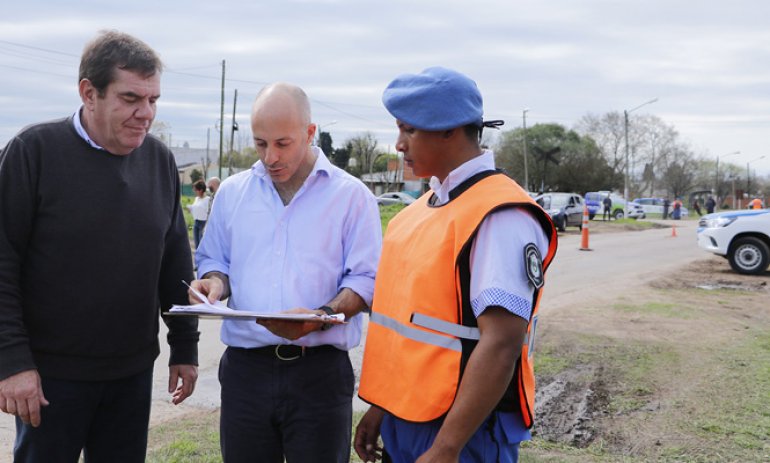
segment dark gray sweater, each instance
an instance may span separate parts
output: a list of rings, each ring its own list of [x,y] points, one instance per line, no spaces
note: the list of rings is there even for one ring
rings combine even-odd
[[[159,308],[168,309],[171,304],[187,302],[186,289],[180,281],[192,279],[191,253],[181,207],[178,174],[171,151],[151,135],[130,155],[118,156],[91,147],[76,133],[71,118],[31,126],[18,133],[0,153],[0,380],[26,369],[37,368],[42,376],[73,380],[106,380],[124,377],[151,367],[158,354]],[[171,364],[197,364],[197,319],[176,317],[168,319]]]

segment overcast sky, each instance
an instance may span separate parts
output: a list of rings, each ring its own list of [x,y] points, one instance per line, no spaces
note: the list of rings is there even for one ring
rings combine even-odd
[[[370,130],[385,148],[394,144],[395,124],[380,102],[382,90],[396,75],[438,65],[459,69],[476,80],[485,99],[485,118],[506,120],[505,130],[522,126],[522,109],[528,108],[527,125],[555,122],[571,128],[584,115],[632,109],[656,97],[660,100],[631,114],[654,114],[677,129],[696,154],[745,167],[748,162],[757,174],[770,174],[770,4],[767,0],[708,1],[647,0],[643,1],[598,0],[514,1],[395,0],[375,2],[362,0],[198,1],[165,0],[120,2],[131,7],[107,5],[104,1],[4,1],[0,32],[0,146],[27,124],[70,114],[78,107],[77,68],[83,45],[101,29],[117,29],[137,36],[157,50],[166,65],[157,119],[170,125],[173,145],[185,143],[205,149],[207,128],[211,129],[211,150],[217,150],[222,59],[226,61],[225,137],[228,141],[235,88],[238,92],[236,119],[241,127],[238,144],[251,143],[248,116],[253,97],[264,84],[281,80],[301,85],[311,98],[314,121],[331,133],[336,147],[353,135]]]

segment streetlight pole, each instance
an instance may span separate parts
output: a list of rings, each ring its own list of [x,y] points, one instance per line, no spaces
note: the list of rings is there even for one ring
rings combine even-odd
[[[658,97],[641,104],[630,110],[624,110],[624,123],[625,145],[625,169],[624,192],[624,198],[625,202],[624,207],[624,217],[628,217],[629,209],[628,205],[629,203],[629,172],[630,164],[629,160],[630,154],[628,137],[629,125],[629,113],[630,113],[644,106],[658,101]]]
[[[316,124],[317,128],[316,131],[315,144],[316,146],[320,146],[320,138],[321,130],[323,127],[327,127],[336,124],[337,122],[338,121],[334,120],[330,122],[322,125],[318,124]],[[330,153],[324,153],[329,157]]]
[[[715,184],[714,193],[717,206],[720,204],[719,191],[719,155],[716,158],[716,165]],[[740,151],[736,151],[722,155],[722,157],[725,157],[733,155],[740,154]]]
[[[749,200],[751,196],[750,187],[750,164],[755,161],[765,158],[765,156],[764,155],[747,162],[747,188],[746,192],[749,198],[746,200]]]
[[[523,141],[524,169],[524,186],[525,190],[529,191],[528,174],[528,164],[527,141],[526,113],[529,111],[529,108],[525,108],[522,115],[523,117]]]

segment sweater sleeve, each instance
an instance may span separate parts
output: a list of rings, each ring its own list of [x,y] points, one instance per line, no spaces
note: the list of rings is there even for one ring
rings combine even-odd
[[[37,177],[35,173],[34,160],[30,156],[22,140],[14,137],[0,153],[0,381],[19,372],[36,368],[31,351],[23,314],[23,303],[21,293],[21,273],[24,259],[34,223]]]
[[[180,186],[176,168],[174,164],[171,169],[175,190],[173,217],[166,238],[159,282],[159,294],[162,313],[168,311],[172,304],[188,305],[187,289],[183,284],[181,280],[189,281],[193,280],[192,258],[189,240],[180,202]],[[168,328],[167,340],[170,347],[170,354],[169,365],[187,364],[198,365],[198,345],[199,335],[197,317],[163,316],[164,321]]]

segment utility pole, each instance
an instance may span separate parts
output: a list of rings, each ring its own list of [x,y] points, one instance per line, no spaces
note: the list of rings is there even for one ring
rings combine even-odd
[[[235,119],[236,115],[236,110],[238,90],[236,88],[234,94],[232,122],[231,129],[230,147],[228,157],[228,175],[232,175],[232,157],[234,149],[234,132],[238,130],[238,125]]]
[[[220,119],[220,123],[219,127],[220,129],[219,152],[219,161],[218,165],[219,173],[219,178],[222,179],[222,172],[223,150],[223,145],[224,109],[225,85],[225,60],[222,60],[222,68],[221,91],[221,98]]]
[[[528,164],[527,141],[526,113],[530,110],[526,107],[523,111],[523,141],[524,169],[524,189],[529,191],[528,174]]]
[[[628,206],[630,201],[629,194],[629,186],[630,164],[629,160],[630,156],[629,139],[628,135],[629,129],[629,113],[630,113],[644,106],[658,101],[658,98],[654,98],[630,110],[624,110],[624,127],[625,149],[625,164],[624,197],[625,204],[624,207],[624,218],[628,218],[629,208]]]
[[[720,198],[720,188],[719,165],[719,161],[720,157],[719,154],[716,158],[716,166],[715,179],[714,194],[716,203],[718,208],[721,203]],[[722,157],[726,157],[732,155],[740,154],[740,151],[735,151],[722,155]]]
[[[657,137],[655,133],[653,133],[651,139],[652,137],[651,150],[652,155],[651,158],[651,166],[650,171],[651,177],[650,190],[651,188],[650,196],[654,198],[655,174],[655,157],[656,139]]]
[[[204,170],[204,180],[208,180],[208,171],[210,164],[209,152],[210,142],[210,127],[207,127],[207,137],[206,154],[206,158]]]

